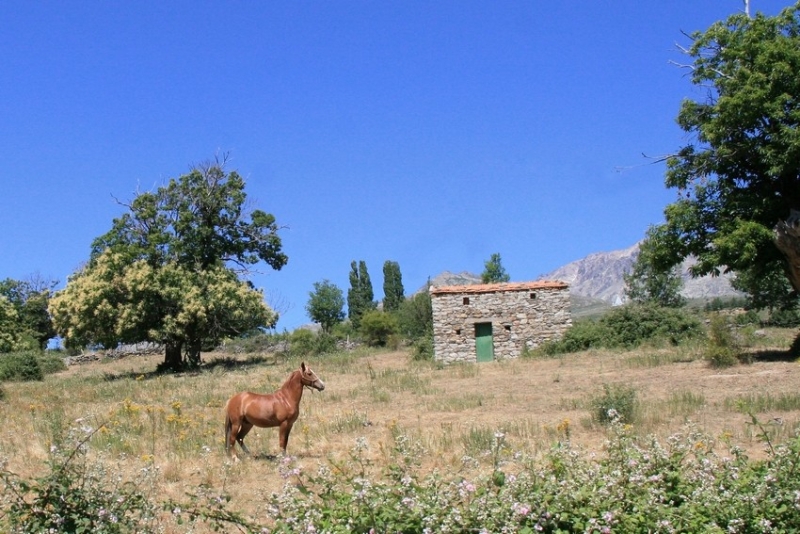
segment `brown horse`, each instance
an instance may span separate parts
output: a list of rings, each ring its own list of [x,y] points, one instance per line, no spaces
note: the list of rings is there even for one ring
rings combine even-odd
[[[304,387],[309,387],[322,391],[325,387],[323,381],[319,379],[312,369],[303,362],[299,369],[291,373],[280,389],[271,394],[261,394],[249,392],[238,393],[228,400],[225,407],[225,442],[226,452],[236,458],[235,445],[237,441],[245,453],[250,454],[248,449],[242,441],[253,427],[279,427],[280,448],[285,456],[290,432],[299,415],[299,407]]]

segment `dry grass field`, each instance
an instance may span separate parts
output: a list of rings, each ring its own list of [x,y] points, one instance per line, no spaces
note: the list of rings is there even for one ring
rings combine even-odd
[[[629,387],[636,393],[635,433],[665,437],[692,423],[715,439],[744,448],[754,458],[764,453],[744,406],[750,407],[776,443],[794,434],[800,425],[800,364],[780,358],[796,331],[772,329],[752,349],[755,363],[716,370],[702,360],[700,348],[645,348],[630,352],[592,351],[548,359],[527,359],[445,367],[412,361],[408,352],[359,351],[306,360],[326,383],[325,392],[305,391],[301,405],[301,415],[290,437],[288,453],[309,466],[346,457],[358,438],[365,438],[376,466],[388,457],[387,449],[400,432],[422,446],[424,467],[446,471],[460,469],[464,455],[479,458],[490,447],[495,432],[502,432],[512,449],[536,456],[564,439],[601,454],[608,430],[592,417],[592,401],[602,394],[604,385]],[[233,508],[255,514],[258,501],[251,497],[280,489],[277,429],[254,429],[245,440],[254,455],[234,464],[225,456],[223,442],[223,405],[237,391],[271,392],[300,364],[299,360],[279,360],[270,355],[237,355],[209,353],[201,372],[160,376],[153,372],[162,356],[132,357],[73,366],[38,383],[4,383],[5,398],[0,403],[0,455],[7,460],[7,469],[27,478],[41,473],[51,445],[70,428],[87,430],[104,425],[90,440],[91,456],[124,476],[133,476],[146,465],[158,466],[158,493],[177,498],[204,483],[230,492]]]

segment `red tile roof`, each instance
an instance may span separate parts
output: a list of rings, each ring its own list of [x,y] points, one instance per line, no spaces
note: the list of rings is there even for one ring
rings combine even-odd
[[[460,293],[485,293],[511,291],[522,291],[542,289],[566,289],[569,285],[560,281],[537,281],[533,282],[517,282],[505,283],[483,284],[459,285],[440,286],[436,287],[432,286],[429,290],[431,294]]]

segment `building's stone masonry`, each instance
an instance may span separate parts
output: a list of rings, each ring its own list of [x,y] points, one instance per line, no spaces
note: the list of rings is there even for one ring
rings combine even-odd
[[[475,327],[477,323],[492,323],[494,359],[516,358],[521,355],[526,345],[531,350],[548,341],[559,339],[571,324],[568,284],[561,282],[537,282],[430,287],[432,301],[435,359],[446,364],[457,362],[477,362]]]

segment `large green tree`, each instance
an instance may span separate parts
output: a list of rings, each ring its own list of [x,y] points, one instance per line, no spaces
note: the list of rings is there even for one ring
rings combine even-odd
[[[482,283],[502,283],[510,281],[510,276],[506,271],[502,263],[501,257],[499,253],[495,253],[491,255],[490,259],[485,262],[485,268],[481,275]]]
[[[314,289],[309,294],[309,300],[306,306],[306,310],[310,318],[315,322],[321,325],[323,332],[330,333],[333,327],[344,320],[344,295],[342,290],[327,279],[313,284]]]
[[[630,301],[641,304],[652,303],[666,307],[681,307],[686,303],[686,299],[680,294],[683,284],[679,266],[675,266],[665,271],[659,268],[654,264],[653,257],[655,250],[655,244],[649,237],[652,230],[648,230],[648,236],[639,244],[639,251],[630,271],[623,274],[623,279],[625,283],[625,293]]]
[[[701,88],[703,98],[683,100],[677,122],[688,135],[686,144],[667,160],[666,185],[678,191],[678,200],[665,209],[666,222],[652,230],[655,246],[654,259],[664,270],[676,265],[684,258],[693,254],[698,260],[691,272],[696,276],[731,270],[744,275],[749,291],[774,291],[776,274],[786,275],[795,291],[800,289],[800,235],[794,210],[800,209],[800,33],[797,4],[774,16],[736,14],[702,32],[692,33],[690,46],[685,50],[692,83]],[[762,281],[771,288],[760,287]]]
[[[260,210],[245,213],[245,181],[234,171],[226,172],[223,159],[197,167],[155,191],[139,194],[127,207],[129,211],[113,221],[111,230],[94,241],[89,262],[70,278],[65,289],[56,293],[49,307],[56,328],[69,347],[96,343],[106,347],[145,341],[160,343],[165,347],[165,366],[174,369],[199,364],[201,347],[261,327],[273,327],[278,317],[264,301],[262,293],[240,277],[261,260],[274,269],[280,269],[287,261],[273,216]]]
[[[27,349],[36,347],[42,350],[46,348],[49,340],[57,335],[48,311],[48,305],[56,282],[45,279],[37,275],[33,275],[26,280],[16,280],[8,278],[0,282],[0,293],[14,309],[16,319],[14,323],[9,323],[14,330],[12,334],[17,340],[15,349]]]
[[[384,280],[383,285],[384,294],[383,307],[384,311],[389,312],[398,310],[404,299],[404,290],[399,263],[394,261],[387,260],[384,264],[383,269]]]
[[[348,309],[348,316],[354,328],[358,329],[360,325],[360,319],[365,312],[375,309],[374,294],[373,288],[365,261],[362,260],[358,262],[354,261],[351,262],[351,270],[349,276],[350,286],[347,297]]]

